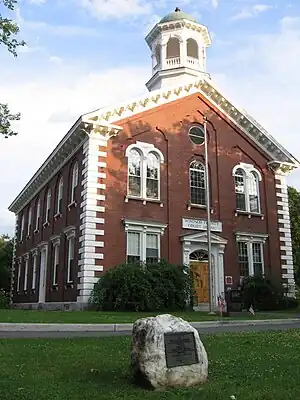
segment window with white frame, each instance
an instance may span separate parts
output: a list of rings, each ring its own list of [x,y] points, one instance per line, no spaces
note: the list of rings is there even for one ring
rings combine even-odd
[[[255,237],[256,236],[250,237],[246,234],[239,234],[237,238],[237,243],[238,261],[241,279],[245,277],[252,276],[260,276],[264,275],[264,267],[263,248],[267,235],[260,234],[259,236]]]
[[[29,261],[29,257],[27,254],[25,257],[25,263],[24,280],[24,292],[27,291],[28,281],[28,273]]]
[[[38,199],[36,208],[36,212],[35,227],[35,228],[36,233],[39,229],[40,224],[41,210],[41,204],[40,199]]]
[[[30,206],[28,213],[28,217],[27,232],[27,237],[31,237],[30,236],[32,225],[32,207]]]
[[[25,226],[25,216],[23,211],[22,215],[21,224],[20,240],[21,242],[24,238],[24,234],[25,234],[24,230]]]
[[[205,168],[203,164],[199,161],[193,160],[190,165],[189,171],[190,177],[190,198],[191,204],[205,206],[206,204],[206,198],[205,175]]]
[[[73,164],[72,175],[71,193],[71,203],[75,202],[76,195],[75,191],[78,184],[78,164],[76,161],[74,165]]]
[[[53,267],[52,280],[52,284],[53,286],[57,286],[58,284],[58,275],[59,261],[59,257],[60,245],[57,241],[56,243],[53,243]]]
[[[18,260],[17,263],[17,291],[19,294],[20,290],[20,286],[21,274],[21,260]]]
[[[69,284],[73,283],[75,270],[74,272],[74,265],[75,245],[75,237],[76,231],[75,227],[71,226],[65,229],[65,234],[67,238],[67,275],[66,280],[67,278],[67,284]]]
[[[252,213],[261,213],[260,200],[260,190],[259,183],[262,179],[260,172],[254,168],[251,164],[240,163],[233,170],[234,184],[235,188],[236,202],[236,207],[237,211],[242,211]]]
[[[63,177],[60,177],[58,184],[57,191],[57,198],[56,211],[56,215],[58,215],[62,214],[62,209],[63,191]]]
[[[160,259],[160,240],[162,236],[167,225],[158,223],[151,223],[143,224],[141,221],[125,220],[125,228],[127,235],[127,244],[126,259],[128,263],[141,262],[145,262],[151,264],[158,262]]]
[[[48,224],[50,220],[50,216],[51,202],[51,190],[50,188],[47,192],[46,202],[45,217],[45,224]]]
[[[136,142],[136,144],[130,145],[126,150],[126,155],[128,159],[128,188],[127,192],[128,196],[145,199],[160,200],[160,164],[164,161],[162,153],[151,144],[140,142]]]
[[[35,290],[36,286],[37,268],[37,251],[33,251],[32,254],[32,287],[31,285],[32,290]]]

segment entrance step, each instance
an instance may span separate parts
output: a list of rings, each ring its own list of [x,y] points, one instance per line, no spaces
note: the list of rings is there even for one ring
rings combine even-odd
[[[209,303],[203,303],[196,305],[193,307],[194,311],[202,311],[206,312],[207,311],[208,313],[209,309]]]

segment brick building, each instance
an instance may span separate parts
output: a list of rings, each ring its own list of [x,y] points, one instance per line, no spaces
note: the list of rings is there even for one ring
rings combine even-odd
[[[207,28],[185,13],[177,10],[161,20],[146,37],[153,59],[153,77],[146,83],[149,93],[142,97],[81,116],[9,207],[16,215],[16,233],[12,285],[12,301],[22,307],[85,307],[94,284],[105,271],[120,262],[138,260],[150,262],[163,258],[172,263],[186,263],[194,269],[197,282],[197,300],[199,308],[205,309],[209,303],[207,264],[208,257],[206,212],[205,159],[204,147],[205,131],[208,147],[208,168],[211,224],[213,293],[214,305],[227,284],[235,288],[245,276],[261,273],[289,287],[289,296],[294,296],[294,282],[286,178],[287,174],[298,166],[298,161],[244,111],[231,102],[216,86],[206,70],[206,48],[211,44]],[[203,128],[205,118],[207,130]]]

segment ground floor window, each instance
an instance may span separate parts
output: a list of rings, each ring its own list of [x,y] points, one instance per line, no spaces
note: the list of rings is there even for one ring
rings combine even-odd
[[[167,225],[160,223],[150,222],[144,223],[142,221],[124,220],[126,235],[126,260],[128,263],[139,262],[155,263],[159,261],[161,256],[160,247],[161,238]]]
[[[250,241],[252,242],[242,241],[238,241],[237,244],[238,256],[238,260],[240,273],[240,277],[243,278],[249,276],[260,276],[264,274],[263,249],[263,242],[258,242]]]

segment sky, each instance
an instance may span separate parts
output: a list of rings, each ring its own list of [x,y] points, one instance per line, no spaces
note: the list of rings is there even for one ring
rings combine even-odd
[[[12,17],[20,26],[19,38],[26,41],[27,46],[20,49],[16,59],[2,45],[0,48],[0,103],[8,103],[12,112],[21,111],[21,120],[15,125],[19,135],[7,139],[0,137],[1,194],[0,199],[0,233],[13,234],[14,216],[7,208],[79,116],[86,112],[146,93],[145,83],[151,76],[151,56],[144,37],[159,19],[178,7],[197,18],[199,22],[207,26],[211,34],[212,44],[207,53],[207,70],[216,84],[237,106],[245,109],[297,158],[300,159],[300,145],[297,145],[298,117],[300,110],[299,90],[300,86],[300,0],[196,0],[19,0]],[[300,190],[300,171],[295,171],[288,177],[288,183]],[[4,16],[4,7],[0,1],[0,13]]]

